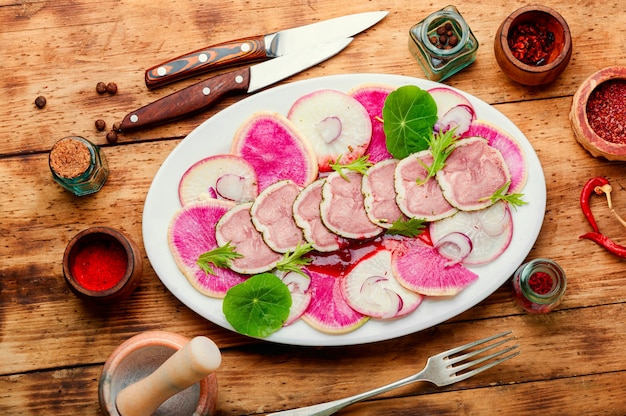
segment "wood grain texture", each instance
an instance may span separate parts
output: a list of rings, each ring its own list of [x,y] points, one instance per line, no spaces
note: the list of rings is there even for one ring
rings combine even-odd
[[[121,135],[117,144],[112,146],[94,126],[95,119],[105,119],[109,128],[132,110],[205,78],[201,75],[149,92],[144,83],[145,68],[199,47],[360,11],[390,10],[385,20],[361,34],[339,55],[282,82],[286,83],[326,75],[346,73],[382,73],[424,77],[407,47],[409,27],[444,5],[396,0],[284,2],[255,0],[206,3],[202,1],[58,0],[54,1],[0,0],[0,125],[3,133],[0,142],[0,350],[0,415],[99,415],[98,381],[103,363],[118,345],[139,332],[155,329],[211,338],[222,349],[223,361],[218,373],[219,392],[217,415],[257,415],[346,396],[399,379],[420,369],[429,355],[502,330],[513,329],[523,352],[519,357],[469,380],[442,389],[420,383],[342,410],[344,415],[415,414],[488,415],[552,414],[622,415],[626,410],[624,344],[626,340],[626,286],[623,282],[624,261],[577,237],[590,230],[579,208],[579,192],[587,178],[606,175],[614,186],[613,201],[617,212],[626,214],[626,164],[592,158],[575,140],[568,118],[573,94],[586,77],[603,67],[626,63],[626,15],[621,2],[547,0],[541,4],[555,8],[567,20],[573,39],[573,56],[565,72],[551,85],[533,88],[520,86],[502,74],[494,58],[493,37],[501,21],[524,2],[463,1],[455,4],[470,25],[480,44],[476,62],[445,82],[484,100],[513,121],[531,142],[543,166],[547,188],[547,207],[541,233],[528,258],[549,257],[562,264],[568,277],[568,292],[558,311],[546,316],[523,315],[513,304],[510,281],[473,308],[433,328],[393,340],[359,346],[323,348],[293,347],[254,341],[214,325],[189,310],[165,288],[146,259],[142,236],[143,203],[154,175],[174,147],[200,123],[243,97],[230,96],[204,113],[166,125]],[[63,282],[61,262],[66,244],[80,230],[95,225],[108,225],[124,231],[139,245],[145,264],[142,284],[129,300],[110,307],[97,307],[78,300]],[[79,134],[103,146],[112,173],[101,191],[89,197],[76,198],[53,182],[48,166],[48,151],[59,138]],[[592,208],[602,231],[626,245],[626,234],[599,197],[592,199]],[[98,81],[118,83],[117,95],[100,95],[94,90]],[[46,96],[48,105],[38,110],[33,103],[38,94]]]

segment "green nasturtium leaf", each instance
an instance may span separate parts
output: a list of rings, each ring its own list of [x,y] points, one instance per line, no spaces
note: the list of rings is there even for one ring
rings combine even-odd
[[[386,99],[382,110],[383,122],[383,127],[386,137],[386,143],[388,152],[397,159],[402,159],[412,154],[429,148],[428,139],[432,134],[434,125],[437,120],[437,105],[429,92],[412,85],[406,85],[398,88],[390,93]]]
[[[292,302],[291,295],[286,285],[275,275],[271,273],[263,273],[253,276],[228,290],[223,301],[222,310],[227,320],[238,333],[254,337],[264,338],[281,328],[287,320]]]

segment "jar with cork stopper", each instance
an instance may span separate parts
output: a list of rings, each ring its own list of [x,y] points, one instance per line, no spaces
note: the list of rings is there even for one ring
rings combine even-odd
[[[105,155],[101,152],[100,148],[83,137],[75,136],[68,136],[57,141],[52,148],[49,155],[49,166],[54,180],[64,188],[78,196],[88,195],[96,192],[101,189],[108,177],[109,173],[108,165]]]

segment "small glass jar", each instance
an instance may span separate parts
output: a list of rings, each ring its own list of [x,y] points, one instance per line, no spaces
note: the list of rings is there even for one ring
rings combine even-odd
[[[51,150],[49,156],[49,164],[54,180],[66,189],[78,196],[88,195],[96,192],[101,189],[108,177],[109,173],[107,161],[105,156],[101,151],[98,146],[83,138],[78,136],[69,136],[57,141]]]
[[[555,262],[551,260],[543,258],[537,258],[520,266],[514,274],[512,279],[515,298],[515,302],[520,308],[529,313],[547,313],[551,311],[559,305],[566,291],[566,275],[562,268]]]
[[[427,78],[433,81],[441,81],[451,76],[475,61],[479,44],[468,25],[455,7],[450,5],[432,14],[410,29],[409,49],[422,68]],[[446,32],[439,35],[438,30]]]

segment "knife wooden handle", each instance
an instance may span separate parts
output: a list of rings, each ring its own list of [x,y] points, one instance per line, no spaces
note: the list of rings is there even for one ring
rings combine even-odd
[[[118,412],[123,416],[151,416],[165,400],[201,380],[218,369],[221,364],[221,356],[220,351],[213,341],[208,338],[200,336],[194,338],[171,356],[152,373],[137,382],[126,387],[118,393],[115,400]]]
[[[226,94],[239,91],[247,92],[250,84],[250,71],[249,66],[224,73],[182,89],[164,97],[126,115],[120,125],[120,131],[124,131],[150,127],[179,119],[197,113],[210,107]]]
[[[200,49],[165,62],[146,70],[145,75],[146,86],[150,89],[156,88],[185,78],[219,68],[239,64],[249,63],[267,58],[265,44],[263,35],[259,35],[226,42]]]

